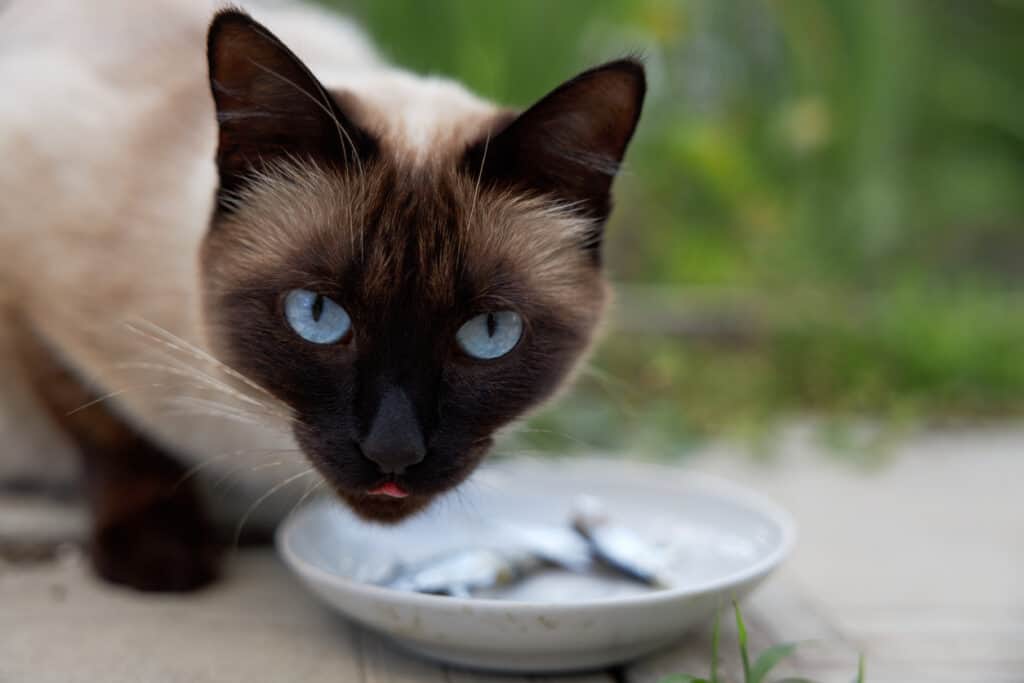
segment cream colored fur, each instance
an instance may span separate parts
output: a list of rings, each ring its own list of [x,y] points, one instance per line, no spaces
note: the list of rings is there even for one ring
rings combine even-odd
[[[34,402],[10,346],[17,320],[23,320],[100,393],[118,392],[109,402],[142,430],[208,470],[251,481],[257,492],[307,468],[283,423],[284,408],[204,357],[207,347],[199,320],[197,252],[212,210],[216,124],[206,74],[205,31],[217,5],[206,0],[16,0],[0,6],[0,298],[0,426],[4,446],[0,453],[0,472],[31,466],[52,473],[69,471],[66,442]],[[450,81],[413,76],[383,64],[358,28],[337,17],[307,7],[279,4],[246,6],[304,60],[328,88],[352,91],[409,159],[424,161],[461,117],[474,121],[496,110]]]

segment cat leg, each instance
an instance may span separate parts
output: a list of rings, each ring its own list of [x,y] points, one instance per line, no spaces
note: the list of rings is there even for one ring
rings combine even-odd
[[[101,401],[87,405],[98,397],[35,338],[21,345],[22,356],[36,392],[52,418],[75,443],[80,454],[88,503],[92,514],[90,557],[97,574],[109,581],[148,591],[188,591],[212,582],[218,572],[221,546],[207,515],[194,482],[186,476],[187,471],[176,459],[114,412],[112,403]]]

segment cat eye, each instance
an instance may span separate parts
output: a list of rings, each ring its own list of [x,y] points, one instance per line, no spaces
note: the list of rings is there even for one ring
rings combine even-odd
[[[292,329],[303,339],[316,344],[332,344],[342,340],[351,333],[351,319],[343,307],[326,296],[304,289],[294,289],[287,294],[284,301],[285,316]]]
[[[514,348],[522,336],[523,325],[521,317],[513,311],[500,311],[480,314],[470,319],[461,326],[456,334],[456,340],[460,348],[468,355],[476,359],[489,360],[504,356]]]

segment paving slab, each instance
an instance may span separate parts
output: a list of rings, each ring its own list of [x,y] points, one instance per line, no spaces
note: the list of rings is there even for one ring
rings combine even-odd
[[[717,445],[679,466],[717,474],[758,489],[790,509],[800,525],[799,544],[787,566],[743,605],[754,647],[789,641],[808,641],[781,673],[796,673],[823,681],[850,681],[860,652],[867,656],[869,681],[880,683],[949,682],[1024,683],[1024,455],[1024,429],[930,432],[899,445],[885,464],[866,470],[825,454],[811,432],[796,430],[773,463],[760,464],[738,447]],[[400,683],[411,681],[466,683],[545,681],[654,683],[668,672],[707,673],[710,652],[709,629],[704,628],[665,651],[617,670],[576,677],[496,677],[454,670],[405,655],[381,639],[334,616],[308,595],[267,548],[238,551],[220,584],[191,596],[153,597],[104,585],[91,577],[74,542],[82,532],[82,517],[68,506],[51,509],[27,501],[0,497],[0,553],[31,544],[60,550],[35,556],[14,553],[0,563],[0,682],[277,681]],[[726,626],[722,643],[725,670],[736,679],[735,630]]]

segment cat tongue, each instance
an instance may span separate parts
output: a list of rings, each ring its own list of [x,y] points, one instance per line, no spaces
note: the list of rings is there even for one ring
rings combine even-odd
[[[404,498],[408,496],[408,492],[397,483],[390,481],[382,484],[372,489],[368,493],[371,495],[381,495],[396,498]]]

